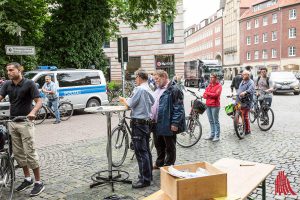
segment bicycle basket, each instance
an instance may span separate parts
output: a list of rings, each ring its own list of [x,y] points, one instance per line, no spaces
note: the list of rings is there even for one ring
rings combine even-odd
[[[207,107],[206,106],[203,102],[197,99],[195,101],[194,99],[193,106],[193,110],[198,113],[201,114],[203,114],[205,111]]]
[[[233,115],[234,111],[234,105],[235,104],[231,103],[225,107],[225,111],[228,116],[229,116]]]

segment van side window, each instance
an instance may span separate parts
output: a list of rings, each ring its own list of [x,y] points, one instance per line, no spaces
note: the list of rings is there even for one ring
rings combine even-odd
[[[39,87],[38,89],[41,89],[43,86],[45,82],[45,76],[51,76],[51,80],[54,81],[54,77],[53,79],[54,75],[55,74],[44,74],[42,75],[34,82],[38,83]]]
[[[98,72],[67,72],[65,73],[58,73],[57,75],[57,79],[59,83],[59,87],[70,87],[74,86],[93,85],[99,85],[101,84],[101,80]]]

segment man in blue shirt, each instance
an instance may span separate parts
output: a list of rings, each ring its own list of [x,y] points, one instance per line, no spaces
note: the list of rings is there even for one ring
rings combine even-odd
[[[42,86],[42,90],[45,94],[48,99],[48,107],[53,109],[53,110],[55,114],[56,119],[57,120],[53,123],[56,124],[60,123],[60,113],[58,108],[59,104],[59,96],[56,84],[55,83],[51,81],[51,76],[46,76],[45,79],[45,83],[43,87]]]
[[[135,154],[138,162],[139,170],[139,180],[135,183],[131,184],[133,188],[141,188],[149,186],[151,182],[152,178],[152,157],[151,152],[149,147],[150,129],[150,120],[151,108],[155,101],[151,93],[152,92],[148,84],[148,74],[143,70],[139,70],[135,72],[136,78],[135,80],[137,87],[134,89],[132,97],[126,100],[125,98],[119,97],[121,103],[132,109],[131,115],[132,140],[134,147]]]

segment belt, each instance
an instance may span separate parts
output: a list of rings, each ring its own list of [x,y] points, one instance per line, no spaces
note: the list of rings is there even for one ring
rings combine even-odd
[[[146,125],[150,125],[151,123],[151,121],[150,120],[140,119],[133,118],[131,119],[132,123],[137,124]]]

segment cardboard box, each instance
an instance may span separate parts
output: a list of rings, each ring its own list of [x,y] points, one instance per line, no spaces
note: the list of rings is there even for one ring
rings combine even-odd
[[[163,167],[160,169],[161,175],[161,189],[173,200],[202,200],[220,197],[227,197],[227,174],[219,170],[210,164],[206,162],[200,162],[197,163],[173,166],[178,170],[189,170],[189,172],[195,172],[200,167],[206,169],[210,175],[209,176],[194,178],[182,179],[184,178],[177,178],[173,176],[168,173],[168,167]]]

